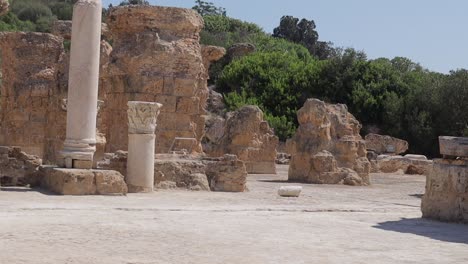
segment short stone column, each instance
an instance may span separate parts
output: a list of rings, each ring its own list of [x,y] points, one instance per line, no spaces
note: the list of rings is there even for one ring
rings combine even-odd
[[[147,192],[152,192],[154,187],[154,173],[155,151],[155,135],[156,123],[162,104],[149,102],[130,101],[128,104],[128,120],[129,134],[127,168],[126,182],[130,193]]]
[[[68,98],[67,103],[67,121],[66,138],[63,149],[60,153],[62,166],[69,168],[91,169],[93,164],[93,157],[96,150],[96,127],[98,96],[99,68],[101,27],[102,5],[101,0],[78,0],[74,6],[73,14],[71,48],[69,74]]]

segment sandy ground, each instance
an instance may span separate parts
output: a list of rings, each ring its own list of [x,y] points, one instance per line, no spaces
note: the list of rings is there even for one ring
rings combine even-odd
[[[341,263],[468,263],[468,226],[464,225],[442,223],[420,219],[420,198],[424,190],[425,177],[421,176],[373,174],[373,186],[359,187],[320,185],[303,185],[304,189],[301,198],[280,198],[276,193],[279,186],[291,184],[283,182],[287,177],[287,166],[281,166],[279,175],[249,175],[249,193],[221,193],[174,191],[163,191],[145,195],[72,197],[57,196],[23,188],[2,188],[0,195],[0,263],[10,264],[15,263],[124,263],[128,264],[167,263]]]

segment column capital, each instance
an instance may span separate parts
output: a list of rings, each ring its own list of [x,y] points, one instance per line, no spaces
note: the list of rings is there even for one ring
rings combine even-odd
[[[128,108],[127,112],[128,116],[128,120],[129,134],[153,134],[155,133],[157,117],[158,117],[162,104],[152,102],[132,101],[128,101]]]

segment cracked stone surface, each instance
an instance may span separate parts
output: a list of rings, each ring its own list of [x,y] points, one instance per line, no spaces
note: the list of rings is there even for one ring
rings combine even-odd
[[[49,195],[40,191],[23,188],[3,188],[0,192],[0,246],[2,263],[223,263],[424,263],[468,263],[468,225],[450,224],[421,219],[420,198],[424,191],[425,177],[417,175],[372,174],[372,185],[363,187],[334,185],[315,185],[286,183],[288,166],[278,166],[278,175],[249,175],[248,186],[250,193],[225,193],[178,191],[162,191],[151,194],[130,194],[126,196],[96,196],[82,197]],[[277,195],[278,187],[298,184],[304,188],[299,198],[282,198]]]

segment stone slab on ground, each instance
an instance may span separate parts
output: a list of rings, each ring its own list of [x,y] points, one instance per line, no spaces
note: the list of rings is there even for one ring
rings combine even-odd
[[[193,192],[180,190],[112,197],[106,196],[59,196],[49,195],[26,188],[3,188],[0,192],[0,235],[1,263],[15,264],[26,263],[42,264],[85,263],[114,264],[143,263],[195,263],[208,264],[283,263],[298,264],[302,263],[347,264],[377,263],[382,264],[413,264],[468,263],[468,225],[453,224],[421,219],[420,197],[424,191],[425,177],[411,175],[371,174],[371,186],[360,187],[287,183],[287,166],[278,166],[278,175],[249,175],[247,184],[251,192],[239,193]],[[301,185],[303,189],[300,199],[287,199],[277,196],[279,186],[290,186]]]
[[[127,186],[124,181],[124,177],[119,172],[110,170],[95,170],[73,169],[67,169],[48,166],[44,166],[39,168],[42,174],[42,181],[41,186],[46,189],[52,192],[63,195],[99,195],[120,194],[125,195],[128,191]]]

